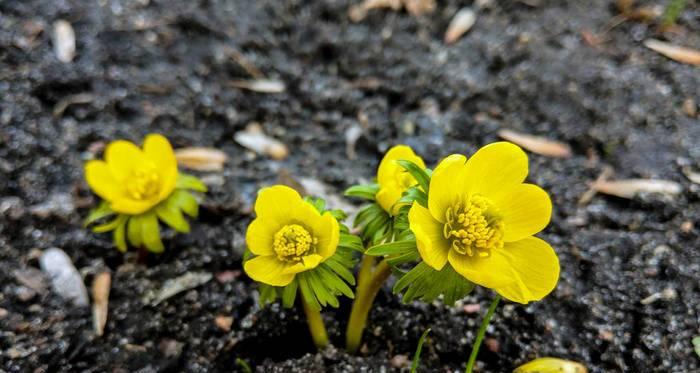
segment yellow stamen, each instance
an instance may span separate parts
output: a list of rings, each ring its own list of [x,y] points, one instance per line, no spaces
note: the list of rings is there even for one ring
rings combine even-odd
[[[290,224],[282,227],[274,236],[273,248],[279,259],[283,261],[294,262],[301,261],[302,257],[315,251],[315,247],[319,240],[314,237],[302,226],[295,224]]]
[[[443,229],[444,238],[451,240],[451,248],[462,255],[484,257],[489,257],[493,249],[499,249],[503,247],[503,224],[493,204],[485,197],[478,195],[474,195],[463,204],[459,202],[448,208],[445,215],[445,223]]]
[[[127,191],[132,198],[138,200],[145,200],[150,199],[159,193],[160,186],[158,173],[154,165],[150,164],[146,164],[135,167],[127,181],[126,187]]]

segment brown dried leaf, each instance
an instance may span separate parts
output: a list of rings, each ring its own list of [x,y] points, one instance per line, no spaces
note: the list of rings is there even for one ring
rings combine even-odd
[[[52,114],[54,118],[58,118],[62,116],[65,111],[70,105],[79,104],[87,104],[92,102],[94,98],[93,94],[87,93],[80,93],[78,94],[70,95],[63,98],[55,104]]]
[[[410,14],[414,16],[419,16],[431,13],[435,10],[436,6],[435,0],[403,0],[404,6],[408,12]]]
[[[695,49],[679,46],[654,39],[648,39],[644,41],[644,45],[648,48],[678,62],[693,65],[700,65],[700,51]]]
[[[217,149],[204,147],[188,147],[175,150],[175,154],[178,164],[186,168],[201,171],[219,171],[223,170],[223,165],[227,160],[227,156],[224,152]]]
[[[231,328],[233,321],[233,317],[221,315],[220,315],[215,318],[215,323],[217,327],[223,331],[228,332],[232,329]]]
[[[233,80],[228,83],[230,86],[262,93],[281,93],[286,90],[286,86],[284,82],[278,80],[264,79],[259,79],[257,80]]]
[[[532,152],[545,156],[561,158],[567,158],[572,155],[570,147],[566,144],[560,142],[547,139],[542,137],[519,133],[511,130],[503,129],[498,132],[498,134],[501,138],[514,143]]]
[[[102,336],[103,334],[107,319],[108,313],[108,303],[111,284],[111,276],[109,272],[104,272],[95,276],[92,286],[93,310],[93,325],[96,336]]]
[[[259,154],[266,155],[276,160],[280,160],[286,158],[289,153],[287,146],[281,142],[263,133],[262,127],[257,123],[252,123],[243,131],[237,132],[234,136],[235,141],[241,145]]]
[[[591,187],[598,192],[623,198],[630,199],[641,193],[655,193],[667,195],[678,195],[682,190],[681,185],[673,181],[656,179],[628,179],[624,180],[608,181],[604,180],[595,182]]]
[[[464,34],[472,28],[476,21],[476,13],[471,8],[465,7],[458,11],[452,19],[444,36],[444,42],[448,44],[454,43],[456,41]]]
[[[66,63],[68,63],[72,61],[75,55],[76,48],[75,35],[74,31],[70,23],[64,20],[57,20],[53,25],[53,41],[54,51],[59,61]]]

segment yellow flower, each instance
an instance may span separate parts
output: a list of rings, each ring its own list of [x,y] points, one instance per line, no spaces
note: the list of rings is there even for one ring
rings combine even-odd
[[[454,154],[442,160],[432,174],[428,197],[428,209],[414,202],[409,212],[410,229],[415,233],[419,253],[425,263],[440,271],[448,261],[455,271],[476,284],[493,289],[507,299],[523,304],[541,299],[552,291],[559,279],[559,264],[557,256],[549,244],[533,235],[541,231],[550,221],[552,206],[548,194],[536,185],[523,183],[528,173],[528,156],[516,145],[506,142],[498,142],[483,147],[468,160],[465,156]]]
[[[146,138],[142,149],[130,142],[122,140],[118,140],[109,144],[105,151],[105,160],[91,160],[85,166],[85,175],[88,185],[96,194],[109,203],[112,210],[118,213],[130,215],[136,215],[147,211],[170,196],[175,188],[178,177],[177,162],[170,144],[166,138],[157,134],[150,134]]]
[[[286,286],[293,280],[296,274],[315,268],[335,253],[339,242],[340,229],[337,220],[328,212],[321,214],[310,204],[304,201],[297,192],[287,186],[277,185],[260,190],[255,205],[256,217],[247,228],[246,239],[249,250],[257,256],[245,262],[244,269],[252,279],[273,286]]]
[[[401,197],[403,192],[417,183],[414,177],[401,166],[397,161],[402,160],[411,161],[423,169],[425,168],[424,161],[418,156],[413,151],[409,146],[403,145],[398,145],[393,147],[386,153],[379,166],[377,174],[377,181],[380,187],[376,195],[377,201],[383,209],[393,215],[397,214],[400,206],[397,202]]]

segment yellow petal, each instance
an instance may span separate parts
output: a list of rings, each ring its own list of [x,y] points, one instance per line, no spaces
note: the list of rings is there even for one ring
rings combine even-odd
[[[253,280],[274,286],[286,286],[293,280],[295,275],[292,273],[284,273],[285,269],[290,265],[284,262],[279,260],[274,256],[259,256],[244,262],[244,269],[248,276],[252,278]]]
[[[246,232],[246,243],[249,250],[256,255],[274,255],[273,242],[274,244],[274,236],[279,227],[273,226],[266,224],[264,220],[260,218],[255,218],[249,225]]]
[[[550,245],[543,240],[535,237],[530,237],[519,241],[507,243],[502,250],[498,250],[501,256],[508,262],[515,280],[508,285],[496,287],[495,290],[504,297],[515,302],[525,304],[531,301],[541,300],[553,290],[558,282],[560,270],[558,257]]]
[[[144,155],[140,148],[128,141],[122,140],[118,140],[110,143],[105,150],[105,161],[108,165],[114,178],[123,183],[131,175],[133,167],[144,161]]]
[[[147,158],[155,164],[159,177],[160,184],[159,197],[160,201],[170,195],[176,184],[178,172],[176,159],[170,143],[164,136],[157,134],[150,134],[145,139],[143,147],[143,152]]]
[[[377,173],[377,180],[380,185],[395,181],[397,173],[406,171],[395,161],[402,160],[406,160],[414,163],[424,169],[425,167],[424,161],[418,156],[414,152],[409,146],[403,145],[396,145],[388,150],[380,163]]]
[[[514,281],[510,264],[503,256],[494,254],[503,250],[493,250],[491,257],[483,258],[476,256],[471,256],[460,254],[454,250],[450,250],[448,257],[448,261],[457,272],[472,282],[481,286],[492,289],[510,284]]]
[[[528,159],[526,153],[518,146],[508,142],[496,142],[485,146],[480,149],[468,160],[466,168],[466,176],[469,186],[469,190],[470,194],[480,194],[491,199],[499,199],[502,194],[507,193],[513,188],[524,181],[528,173]]]
[[[324,258],[320,255],[316,254],[312,254],[302,257],[302,259],[305,270],[309,270],[314,268],[318,266]]]
[[[106,201],[110,201],[117,197],[121,192],[120,184],[115,180],[106,162],[99,160],[93,160],[86,163],[84,172],[86,180],[91,189],[99,196]]]
[[[414,202],[408,214],[410,228],[416,237],[416,242],[418,250],[424,262],[437,270],[441,270],[447,261],[450,245],[448,241],[443,235],[443,224],[433,218],[429,210],[425,208],[416,202]]]
[[[338,222],[329,212],[326,212],[321,216],[314,217],[310,224],[312,236],[318,240],[317,247],[317,253],[323,261],[335,254],[339,241],[340,228]]]
[[[146,211],[155,206],[159,202],[156,200],[135,200],[128,198],[124,196],[120,196],[120,197],[111,201],[110,207],[116,212],[129,215],[135,215],[140,214]]]
[[[269,224],[275,225],[277,230],[283,226],[290,223],[295,216],[290,215],[302,204],[309,205],[304,203],[300,195],[293,189],[289,187],[281,185],[277,185],[269,187],[263,188],[258,192],[258,196],[255,203],[255,211],[258,218],[263,218]]]
[[[465,175],[467,158],[463,155],[457,154],[453,154],[443,159],[434,170],[431,179],[429,189],[429,198],[428,205],[430,212],[435,219],[442,223],[445,223],[445,215],[447,208],[453,205],[458,198],[462,198],[468,194],[467,181]]]
[[[547,193],[541,188],[532,184],[519,184],[508,193],[493,202],[500,212],[504,223],[504,234],[503,241],[508,242],[517,241],[535,234],[539,232],[546,227],[550,220],[552,211],[552,203]]]
[[[394,215],[399,211],[397,211],[400,206],[396,204],[401,197],[403,190],[401,190],[395,182],[386,186],[381,186],[380,189],[375,196],[376,200],[383,209],[393,215]]]

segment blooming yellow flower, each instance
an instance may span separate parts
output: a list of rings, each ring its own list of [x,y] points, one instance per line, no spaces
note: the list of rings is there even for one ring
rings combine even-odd
[[[410,147],[405,145],[398,145],[393,147],[386,153],[379,166],[377,174],[377,181],[380,187],[376,195],[376,200],[384,210],[395,216],[401,206],[397,202],[401,197],[403,192],[417,183],[414,177],[401,166],[397,161],[402,160],[413,162],[421,168],[425,168],[424,162],[420,157],[416,155]]]
[[[286,286],[293,280],[296,274],[315,268],[335,253],[339,242],[340,229],[337,220],[328,212],[321,214],[310,204],[304,201],[296,191],[286,186],[278,185],[260,190],[255,205],[256,217],[247,228],[246,239],[249,250],[257,256],[245,262],[244,269],[252,279],[273,286]]]
[[[157,134],[150,134],[146,138],[142,149],[130,142],[122,140],[118,140],[109,144],[105,151],[105,160],[91,160],[85,166],[85,175],[88,185],[96,194],[109,203],[112,210],[120,214],[133,215],[140,214],[150,209],[171,195],[176,186],[178,175],[177,163],[172,147],[166,138]]]
[[[444,159],[433,172],[430,183],[427,209],[414,201],[409,213],[410,229],[414,232],[419,252],[424,262],[437,270],[441,270],[448,261],[455,271],[474,283],[494,290],[507,299],[523,304],[541,299],[552,291],[559,279],[559,264],[557,256],[549,244],[533,235],[541,231],[550,221],[552,206],[548,194],[536,185],[523,183],[528,173],[528,157],[517,145],[506,142],[497,142],[483,147],[468,160],[464,155],[453,154]]]

